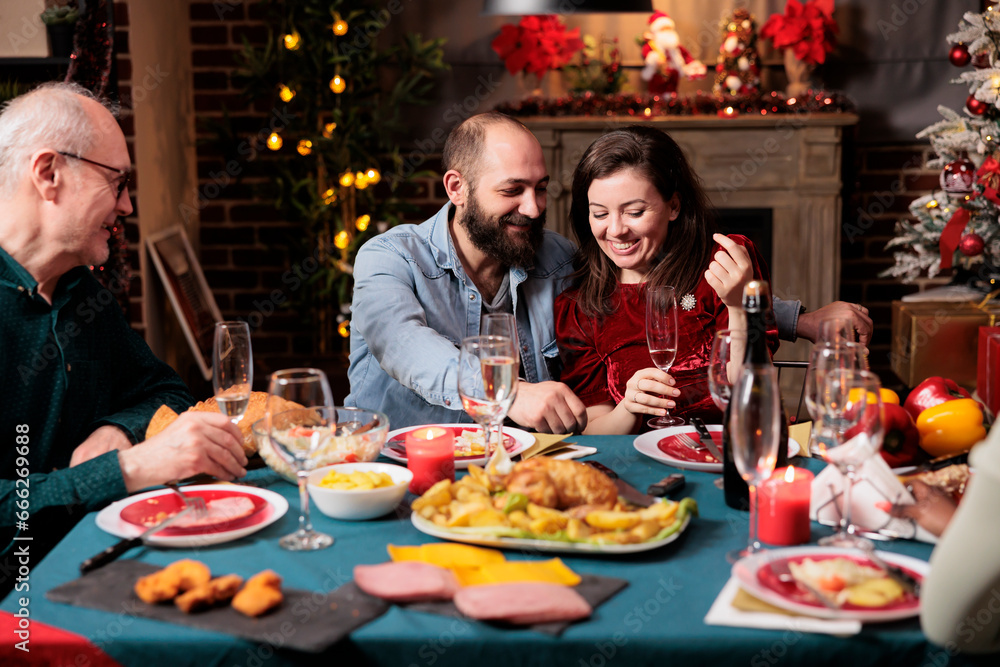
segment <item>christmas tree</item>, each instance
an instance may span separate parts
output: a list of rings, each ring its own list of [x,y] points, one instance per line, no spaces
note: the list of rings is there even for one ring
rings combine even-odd
[[[933,277],[956,266],[973,270],[984,279],[996,273],[1000,255],[998,216],[1000,212],[1000,64],[1000,11],[990,7],[983,13],[965,13],[957,32],[948,35],[950,62],[959,67],[973,66],[953,81],[970,87],[963,114],[943,106],[937,108],[944,119],[919,132],[916,137],[928,139],[937,156],[928,166],[942,168],[940,190],[911,202],[909,209],[916,222],[902,221],[897,224],[896,235],[885,247],[898,249],[894,252],[895,265],[882,273],[909,282],[923,275]]]
[[[320,352],[326,352],[336,330],[340,337],[348,337],[353,264],[357,249],[372,236],[400,222],[411,208],[397,195],[400,186],[423,174],[401,155],[400,142],[409,135],[408,109],[427,102],[435,73],[444,69],[442,39],[426,41],[412,34],[391,45],[380,33],[395,17],[378,3],[355,0],[300,0],[294,3],[266,0],[262,3],[270,33],[262,49],[244,43],[240,82],[257,108],[273,108],[279,121],[264,142],[277,193],[275,202],[285,219],[302,224],[301,251],[311,269],[303,271],[295,303],[308,313]]]

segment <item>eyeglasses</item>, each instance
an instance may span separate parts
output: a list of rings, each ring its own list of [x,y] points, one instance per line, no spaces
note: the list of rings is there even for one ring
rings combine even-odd
[[[61,155],[83,161],[88,163],[114,172],[123,177],[115,186],[116,192],[116,199],[120,198],[123,192],[130,183],[132,171],[131,169],[125,170],[119,169],[75,154],[62,151],[56,151]]]

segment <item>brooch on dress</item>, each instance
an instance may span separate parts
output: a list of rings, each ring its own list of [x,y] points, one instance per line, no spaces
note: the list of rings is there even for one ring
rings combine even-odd
[[[681,298],[680,303],[681,308],[686,311],[690,311],[694,309],[697,304],[695,296],[691,293],[688,293]]]

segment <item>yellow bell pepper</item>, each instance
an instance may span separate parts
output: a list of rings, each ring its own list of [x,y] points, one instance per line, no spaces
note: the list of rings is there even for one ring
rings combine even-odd
[[[900,400],[898,394],[890,389],[884,388],[880,388],[880,393],[881,399],[883,404],[891,404],[900,405]]]
[[[948,401],[926,409],[920,412],[916,423],[920,438],[920,447],[933,457],[957,454],[968,450],[986,436],[986,430],[983,424],[983,414],[979,403],[972,399],[963,398]]]

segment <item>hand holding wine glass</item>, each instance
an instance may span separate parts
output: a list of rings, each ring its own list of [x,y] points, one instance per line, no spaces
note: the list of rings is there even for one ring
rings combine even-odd
[[[213,348],[213,388],[219,410],[235,424],[242,419],[248,407],[253,385],[253,359],[249,327],[247,323],[242,321],[224,321],[215,324]]]
[[[517,388],[517,351],[510,337],[488,335],[470,337],[463,340],[460,352],[458,374],[458,387],[465,411],[484,429],[487,459],[492,455],[493,439],[490,434],[495,434],[497,444],[502,445],[502,423],[514,399]]]
[[[678,343],[678,321],[675,288],[671,286],[648,286],[646,294],[646,331],[648,347],[653,364],[660,370],[668,373],[676,358]],[[653,428],[663,428],[685,424],[685,419],[670,415],[668,408],[664,415],[648,420],[648,425]]]
[[[268,435],[273,448],[295,470],[299,487],[301,512],[298,531],[280,539],[279,543],[282,548],[295,551],[324,549],[334,543],[331,536],[313,530],[309,517],[309,499],[307,491],[307,477],[314,464],[313,456],[328,442],[336,427],[336,411],[332,406],[332,396],[327,377],[322,370],[310,368],[298,368],[278,371],[271,374],[266,419]],[[289,402],[300,405],[289,409]]]

